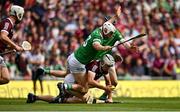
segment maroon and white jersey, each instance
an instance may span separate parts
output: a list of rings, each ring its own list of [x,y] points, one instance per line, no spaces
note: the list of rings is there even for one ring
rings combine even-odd
[[[106,72],[102,70],[100,65],[100,61],[94,61],[90,62],[90,63],[86,65],[86,69],[88,72],[88,70],[93,72],[96,73],[94,80],[96,80],[100,78],[100,77],[105,75],[109,72]]]
[[[11,18],[8,18],[4,19],[4,20],[0,22],[0,32],[4,32],[3,31],[8,33],[8,37],[11,39],[13,35],[13,24],[11,20],[9,19]],[[1,41],[0,42],[0,52],[2,52],[6,49],[7,45],[8,44],[6,44]]]

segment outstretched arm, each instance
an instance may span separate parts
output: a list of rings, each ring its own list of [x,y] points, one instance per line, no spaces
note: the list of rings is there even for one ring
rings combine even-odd
[[[110,46],[104,46],[102,45],[98,42],[94,42],[93,45],[94,49],[98,50],[98,51],[102,50],[103,51],[111,50],[113,48]]]
[[[119,7],[114,11],[116,11],[114,16],[112,17],[110,17],[112,18],[107,21],[113,23],[115,22],[115,20],[119,19],[121,12],[121,6],[117,6]]]
[[[67,71],[65,70],[50,70],[50,73],[49,74],[54,76],[57,77],[65,77],[67,75]]]

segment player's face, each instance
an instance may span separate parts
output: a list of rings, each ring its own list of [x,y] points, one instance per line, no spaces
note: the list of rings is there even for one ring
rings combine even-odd
[[[21,22],[16,16],[16,19],[15,24],[19,24]]]
[[[108,71],[110,67],[111,66],[105,65],[107,64],[102,64],[101,66],[103,71],[105,72],[109,72]]]
[[[105,37],[110,38],[113,36],[113,32],[111,32],[106,35],[105,36]]]

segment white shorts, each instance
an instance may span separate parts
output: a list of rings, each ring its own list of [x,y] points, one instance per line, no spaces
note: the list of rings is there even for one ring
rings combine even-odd
[[[67,68],[70,72],[71,73],[85,73],[86,71],[85,65],[80,63],[75,57],[73,52],[68,58],[67,61]]]
[[[2,56],[0,56],[0,66],[5,67],[6,67],[5,61],[4,60]]]
[[[74,76],[71,74],[67,74],[64,79],[64,83],[67,84],[74,84],[75,82]]]

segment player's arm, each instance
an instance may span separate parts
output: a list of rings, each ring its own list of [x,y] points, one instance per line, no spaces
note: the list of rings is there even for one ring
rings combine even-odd
[[[132,48],[131,47],[131,44],[128,42],[124,43],[123,46],[124,46],[128,49]],[[123,40],[124,42],[124,39]]]
[[[123,47],[124,45],[126,49],[129,49],[133,51],[138,51],[139,50],[138,47],[128,41],[128,42],[123,43]],[[124,42],[125,40],[123,35],[117,30],[116,34],[119,38],[119,40],[116,44],[115,46],[121,42]]]
[[[101,50],[104,51],[111,50],[113,48],[110,46],[104,46],[100,44],[101,43],[96,41],[94,42],[93,43],[94,50],[95,49],[99,51]]]
[[[111,85],[111,81],[109,75],[110,74],[106,74],[105,76],[104,74],[104,78],[106,85]]]
[[[104,75],[104,79],[105,79],[106,86],[112,87],[111,84],[111,82],[109,74],[105,74],[107,75]],[[113,102],[112,95],[112,91],[108,93],[107,92],[108,97],[107,101]]]
[[[67,71],[65,70],[48,70],[50,71],[45,73],[47,73],[54,76],[59,77],[65,77],[67,73]]]
[[[114,16],[112,17],[110,17],[112,18],[107,21],[113,23],[115,22],[115,20],[119,19],[121,12],[121,6],[117,6],[119,7],[114,11],[116,11]]]
[[[17,45],[12,41],[9,39],[8,34],[7,32],[3,31],[1,31],[0,34],[0,39],[3,43],[8,44],[11,48],[16,50],[19,51],[23,51],[23,48]]]
[[[91,71],[88,71],[88,83],[90,86],[98,88],[104,90],[108,93],[110,93],[112,91],[110,87],[108,86],[104,86],[100,84],[95,80],[94,81],[95,75],[95,73]]]
[[[94,81],[95,75],[95,73],[91,71],[88,71],[88,83],[90,86],[95,87],[101,89],[106,90],[106,87],[100,84],[95,80]]]
[[[139,52],[139,48],[135,45],[133,44],[129,44],[131,43],[127,42],[123,44],[126,48],[127,49],[128,49],[134,52]]]

